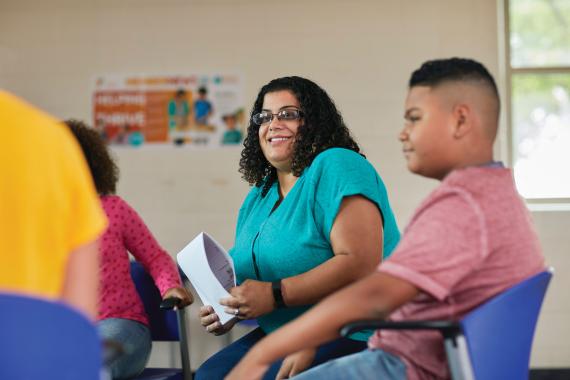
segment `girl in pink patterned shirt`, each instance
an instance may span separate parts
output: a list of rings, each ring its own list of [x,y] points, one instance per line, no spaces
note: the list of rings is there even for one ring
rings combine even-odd
[[[70,120],[66,122],[77,139],[87,159],[104,210],[109,220],[109,225],[100,242],[101,263],[100,272],[100,288],[98,322],[98,328],[103,338],[118,342],[123,346],[124,353],[109,365],[113,378],[128,378],[136,375],[144,369],[151,350],[151,340],[147,316],[130,274],[129,252],[143,265],[153,278],[163,298],[175,297],[181,299],[180,307],[192,303],[192,297],[182,285],[176,265],[166,251],[162,249],[136,211],[121,198],[114,194],[119,171],[111,157],[104,142],[97,132],[78,121]]]

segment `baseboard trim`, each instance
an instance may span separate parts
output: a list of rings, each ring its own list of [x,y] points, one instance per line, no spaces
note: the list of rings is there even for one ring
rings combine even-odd
[[[570,379],[570,368],[541,368],[539,369],[531,369],[530,371],[529,380],[566,380]]]

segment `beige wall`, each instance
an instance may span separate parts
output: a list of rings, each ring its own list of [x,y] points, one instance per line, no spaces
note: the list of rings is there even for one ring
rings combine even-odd
[[[243,72],[245,79],[245,98],[249,107],[259,87],[274,77],[292,74],[308,77],[318,82],[331,94],[367,155],[386,182],[400,226],[404,226],[415,206],[435,186],[435,182],[407,174],[396,137],[402,122],[402,105],[409,73],[426,59],[456,55],[473,57],[485,63],[494,74],[499,75],[497,5],[495,0],[386,0],[382,1],[292,0],[285,2],[273,0],[110,0],[88,1],[58,0],[0,0],[0,86],[8,89],[62,118],[75,117],[90,120],[91,81],[95,75],[105,73],[176,73],[227,70]],[[201,230],[209,231],[228,247],[232,244],[237,209],[248,189],[237,172],[239,149],[197,150],[161,148],[115,150],[122,172],[119,191],[143,216],[162,244],[173,254]],[[565,250],[569,245],[569,212],[534,213],[548,262],[556,266],[557,275],[548,297],[538,330],[532,362],[534,366],[570,366],[570,331],[567,322],[570,308],[565,291],[570,285],[570,280],[565,275],[570,266]],[[207,337],[192,320],[192,350],[194,366],[219,346],[218,338]]]

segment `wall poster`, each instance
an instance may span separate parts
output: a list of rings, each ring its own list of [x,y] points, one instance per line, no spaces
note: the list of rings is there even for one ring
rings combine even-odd
[[[195,147],[199,146],[206,147],[237,146],[241,145],[245,131],[247,118],[243,104],[243,80],[240,74],[216,74],[160,75],[112,75],[98,76],[95,80],[95,89],[93,95],[93,125],[109,144],[127,146],[154,145],[158,144]]]

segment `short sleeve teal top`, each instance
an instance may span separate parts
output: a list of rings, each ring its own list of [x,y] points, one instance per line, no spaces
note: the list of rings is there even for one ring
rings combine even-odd
[[[386,189],[381,179],[371,164],[361,155],[348,149],[338,148],[331,148],[319,154],[303,172],[279,206],[271,212],[279,198],[277,180],[265,196],[261,195],[262,187],[253,187],[246,198],[239,212],[235,244],[230,253],[234,261],[238,283],[251,279],[263,281],[275,281],[304,273],[320,265],[334,256],[330,240],[330,232],[344,197],[358,195],[363,196],[373,202],[379,209],[383,218],[384,240],[383,245],[384,259],[388,257],[399,241],[400,235],[388,198]],[[281,308],[257,319],[264,332],[269,333],[302,314],[312,305],[306,306]],[[366,339],[368,335],[360,337],[356,333],[354,339]]]

